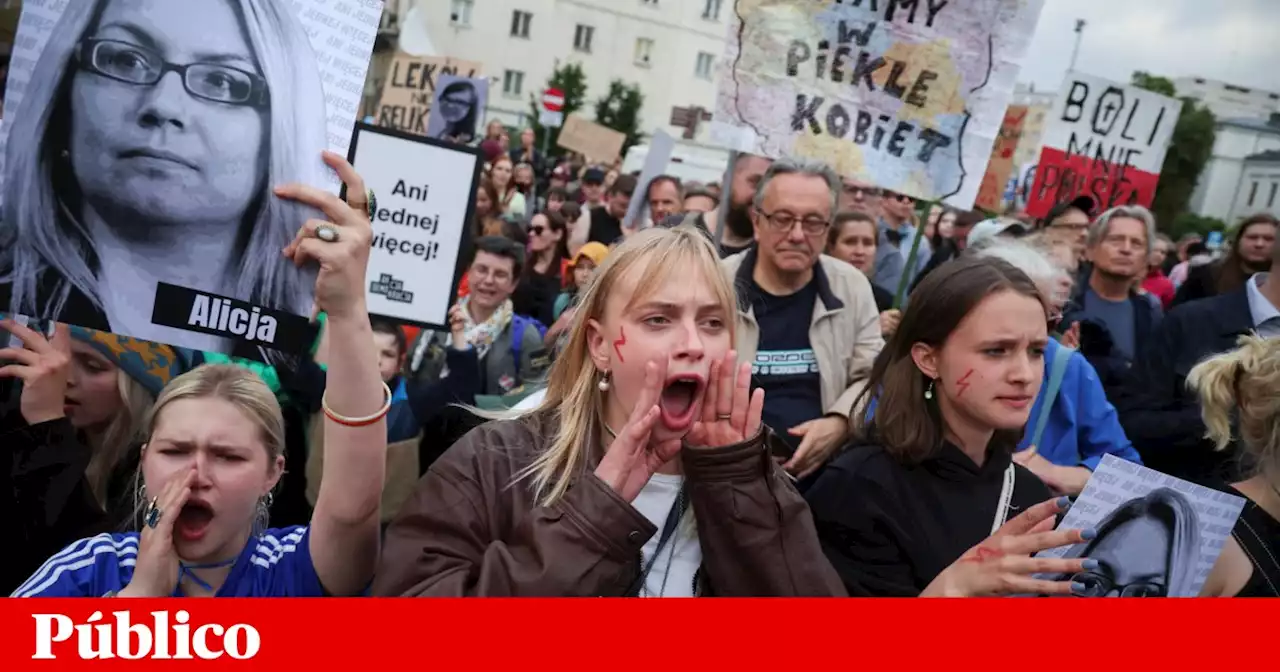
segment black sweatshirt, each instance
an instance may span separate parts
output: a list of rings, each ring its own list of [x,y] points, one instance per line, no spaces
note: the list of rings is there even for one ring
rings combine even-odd
[[[946,443],[930,458],[915,466],[905,466],[876,444],[851,447],[829,466],[806,493],[824,551],[844,582],[851,596],[917,596],[937,575],[990,534],[1011,454],[1003,450],[990,450],[986,461],[980,468],[956,446]],[[1046,486],[1030,471],[1015,465],[1014,489],[1008,518],[1053,496]]]

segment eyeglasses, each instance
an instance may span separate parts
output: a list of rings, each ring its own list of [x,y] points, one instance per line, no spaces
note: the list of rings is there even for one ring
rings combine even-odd
[[[1132,597],[1141,598],[1166,597],[1166,588],[1160,584],[1149,581],[1141,581],[1122,586],[1116,586],[1112,578],[1104,575],[1091,572],[1082,572],[1073,575],[1071,581],[1085,585],[1084,590],[1075,594],[1082,597],[1103,597],[1118,589],[1120,597]]]
[[[773,230],[777,232],[789,232],[799,222],[805,234],[814,236],[824,234],[830,226],[830,220],[812,216],[801,218],[789,212],[783,211],[776,211],[772,213],[768,213],[756,207],[757,212],[765,219]]]
[[[82,41],[76,59],[82,69],[107,78],[137,86],[155,86],[169,71],[181,74],[185,90],[195,98],[237,106],[266,107],[269,103],[269,90],[266,80],[260,76],[231,66],[213,63],[195,63],[180,65],[168,62],[154,51],[124,41],[90,38]]]
[[[538,225],[536,226],[532,226],[528,229],[531,234],[540,236],[546,231],[545,227]]]
[[[884,192],[884,197],[892,200],[896,200],[900,202],[912,202],[912,197],[902,194],[891,192]]]

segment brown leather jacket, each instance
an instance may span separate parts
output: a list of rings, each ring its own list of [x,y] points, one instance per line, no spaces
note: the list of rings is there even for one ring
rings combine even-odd
[[[555,420],[540,412],[515,420],[491,422],[469,433],[432,465],[387,532],[372,592],[381,596],[623,596],[640,572],[641,548],[656,531],[655,526],[588,470],[573,480],[564,497],[551,507],[537,506],[528,481],[512,485],[513,477],[544,448],[555,430]],[[845,589],[821,550],[807,504],[767,453],[763,436],[738,445],[711,449],[686,449],[680,454],[703,556],[699,592],[723,596],[842,596]]]

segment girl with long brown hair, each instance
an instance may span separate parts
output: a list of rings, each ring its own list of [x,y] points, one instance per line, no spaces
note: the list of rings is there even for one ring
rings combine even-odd
[[[862,401],[875,400],[874,410],[855,417],[856,444],[833,462],[806,493],[825,551],[851,594],[874,596],[963,595],[1071,592],[1071,583],[1033,579],[1037,572],[1075,574],[1093,561],[1033,558],[1034,552],[1092,537],[1092,531],[1052,531],[1052,514],[1068,505],[1065,497],[1053,501],[1047,487],[1034,474],[1011,460],[1041,384],[1047,330],[1045,304],[1034,283],[1023,273],[1002,260],[962,258],[936,269],[914,292],[898,328],[876,361]],[[1018,510],[1027,514],[1006,522]]]

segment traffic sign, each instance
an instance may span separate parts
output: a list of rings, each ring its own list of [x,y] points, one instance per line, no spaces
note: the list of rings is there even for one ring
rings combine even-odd
[[[563,125],[564,119],[564,112],[556,111],[542,110],[539,116],[539,125],[546,127],[559,128]]]
[[[548,88],[544,91],[542,101],[544,109],[549,112],[562,112],[565,100],[562,90]]]

